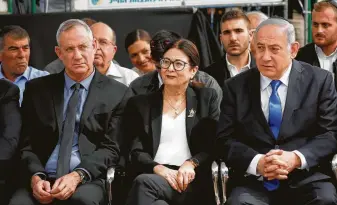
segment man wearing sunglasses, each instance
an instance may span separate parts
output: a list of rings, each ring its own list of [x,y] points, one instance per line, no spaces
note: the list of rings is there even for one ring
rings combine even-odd
[[[322,1],[315,4],[312,14],[312,34],[314,42],[307,45],[301,48],[296,58],[297,60],[302,61],[329,71],[332,72],[336,80],[337,56],[337,0],[329,0],[327,1]]]
[[[239,10],[232,10],[227,12],[222,16],[221,23],[221,30],[220,39],[226,53],[220,61],[214,63],[205,69],[204,71],[209,74],[216,79],[221,88],[223,87],[225,80],[247,70],[255,65],[255,61],[250,53],[249,48],[250,41],[252,40],[252,33],[250,30],[250,22],[248,18],[243,11]]]

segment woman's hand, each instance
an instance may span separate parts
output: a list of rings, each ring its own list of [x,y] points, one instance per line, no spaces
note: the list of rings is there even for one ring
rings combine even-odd
[[[177,179],[178,171],[170,169],[162,165],[158,165],[154,167],[154,173],[160,176],[161,176],[166,179],[172,188],[180,193],[182,192],[182,191],[178,185]]]
[[[190,183],[194,180],[195,176],[195,170],[194,172],[195,166],[189,161],[185,161],[181,166],[178,171],[177,182],[178,180],[178,187],[183,191],[185,191],[187,188],[189,183]]]

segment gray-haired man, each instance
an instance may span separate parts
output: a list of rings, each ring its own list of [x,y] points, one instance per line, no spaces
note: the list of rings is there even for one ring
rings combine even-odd
[[[104,203],[104,184],[102,179],[108,167],[117,164],[119,157],[119,149],[117,143],[119,119],[121,115],[127,95],[127,87],[120,83],[103,75],[96,71],[93,65],[97,44],[88,25],[80,20],[72,19],[61,23],[56,36],[58,45],[55,49],[56,53],[65,66],[65,71],[57,74],[37,79],[28,83],[26,89],[22,107],[23,128],[22,132],[23,146],[21,153],[22,172],[24,177],[23,181],[28,183],[16,192],[10,202],[11,205],[51,204],[54,200],[61,204],[91,205]]]
[[[295,41],[295,31],[293,25],[284,20],[272,18],[263,22],[257,27],[255,35],[256,57],[257,69],[252,69],[227,81],[223,89],[224,93],[218,127],[216,150],[219,157],[224,159],[233,172],[231,179],[235,185],[229,198],[228,205],[235,205],[248,204],[253,205],[285,204],[298,205],[324,205],[337,204],[336,191],[329,173],[330,160],[337,149],[336,133],[337,129],[337,97],[331,73],[305,63],[294,60],[299,48],[299,43]]]

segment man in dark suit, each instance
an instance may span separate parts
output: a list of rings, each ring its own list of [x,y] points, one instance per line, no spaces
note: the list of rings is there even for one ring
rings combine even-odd
[[[97,42],[93,37],[91,30],[82,20],[72,19],[61,23],[56,36],[58,45],[54,50],[65,66],[65,72],[37,79],[28,83],[25,93],[22,107],[23,125],[22,135],[23,139],[21,153],[22,172],[25,181],[31,184],[27,187],[17,190],[9,204],[49,204],[53,202],[60,204],[92,205],[104,203],[105,196],[104,183],[105,174],[108,167],[118,163],[119,155],[119,147],[117,143],[119,119],[124,106],[124,101],[128,96],[127,87],[99,73],[93,66],[94,55],[97,48]]]
[[[232,10],[227,12],[222,16],[221,21],[221,30],[220,39],[226,53],[221,60],[216,62],[212,64],[208,67],[203,70],[216,79],[221,88],[223,87],[225,80],[251,68],[254,67],[255,63],[254,59],[249,50],[249,45],[252,38],[252,33],[250,30],[250,22],[247,16],[240,10]]]
[[[0,204],[5,204],[6,199],[8,199],[7,193],[8,189],[7,183],[8,179],[8,175],[12,167],[12,159],[17,147],[19,139],[21,127],[21,117],[19,109],[19,96],[20,98],[19,88],[13,84],[9,82],[4,80],[0,80]]]
[[[301,48],[298,53],[296,59],[302,61],[329,71],[333,73],[336,80],[337,74],[336,70],[337,68],[337,10],[337,0],[333,0],[331,1],[322,1],[314,4],[314,8],[312,12],[312,29],[313,43],[310,43]],[[336,86],[337,89],[337,83]]]
[[[337,129],[337,97],[331,73],[305,63],[293,60],[300,46],[295,40],[295,31],[293,25],[282,19],[271,18],[261,23],[256,30],[255,37],[257,69],[252,69],[227,81],[224,87],[224,96],[221,108],[216,144],[216,152],[232,169],[231,180],[235,185],[230,195],[228,203],[232,205],[243,204],[265,205],[269,204],[320,205],[337,204],[336,191],[331,181],[329,163],[337,149],[336,133]]]

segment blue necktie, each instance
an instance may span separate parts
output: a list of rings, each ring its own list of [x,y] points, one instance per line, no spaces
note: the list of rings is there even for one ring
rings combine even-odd
[[[269,118],[268,120],[269,126],[272,132],[275,139],[277,139],[279,134],[280,129],[282,120],[282,111],[281,102],[277,92],[278,89],[281,84],[281,81],[277,80],[273,80],[270,84],[272,88],[272,93],[269,100]],[[264,179],[264,187],[269,191],[273,191],[277,189],[278,188],[280,184],[279,180],[274,179],[269,181],[266,179]]]

